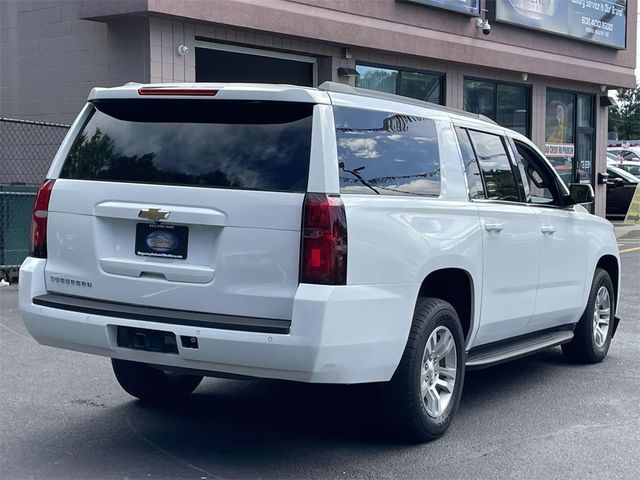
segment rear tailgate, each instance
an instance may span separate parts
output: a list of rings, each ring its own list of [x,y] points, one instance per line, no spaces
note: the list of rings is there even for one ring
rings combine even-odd
[[[141,99],[95,99],[81,131],[71,147],[53,187],[48,216],[46,280],[48,291],[102,300],[171,309],[290,320],[298,281],[301,211],[308,180],[314,103],[234,100],[209,100],[153,97]]]

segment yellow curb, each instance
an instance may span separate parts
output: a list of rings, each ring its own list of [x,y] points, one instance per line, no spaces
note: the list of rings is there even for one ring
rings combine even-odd
[[[619,250],[619,253],[627,253],[635,251],[640,251],[640,247],[635,247],[631,248],[622,250]]]

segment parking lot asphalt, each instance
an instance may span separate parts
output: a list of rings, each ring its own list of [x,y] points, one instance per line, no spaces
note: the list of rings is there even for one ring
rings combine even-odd
[[[451,429],[442,439],[426,445],[406,445],[389,440],[377,429],[378,423],[369,406],[375,391],[363,386],[324,386],[272,381],[248,381],[205,379],[186,405],[168,408],[147,408],[121,390],[113,377],[108,359],[40,346],[27,334],[17,310],[17,287],[0,287],[0,479],[177,479],[306,478],[637,478],[640,462],[640,250],[622,253],[623,287],[619,311],[622,321],[605,362],[587,366],[566,364],[559,348],[514,362],[481,371],[468,372],[460,408]]]

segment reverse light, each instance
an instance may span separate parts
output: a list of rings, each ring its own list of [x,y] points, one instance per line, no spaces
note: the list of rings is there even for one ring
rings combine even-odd
[[[214,96],[218,93],[218,89],[192,88],[163,87],[142,87],[138,89],[138,95],[174,95],[197,96]]]
[[[346,285],[347,259],[347,229],[344,205],[340,196],[315,193],[307,193],[304,200],[303,211],[300,279],[301,283],[333,285]]]
[[[47,243],[46,238],[48,210],[51,192],[54,184],[54,180],[48,179],[40,186],[37,192],[33,210],[31,230],[30,241],[30,256],[37,258],[47,258]]]

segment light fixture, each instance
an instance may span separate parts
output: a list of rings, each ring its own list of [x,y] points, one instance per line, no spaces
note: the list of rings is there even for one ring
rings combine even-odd
[[[346,48],[342,48],[341,52],[342,54],[342,58],[347,59],[351,59],[353,58],[353,54],[352,49],[344,47]]]
[[[610,97],[605,95],[600,97],[600,106],[603,107],[616,107],[618,106],[616,100],[612,97]]]
[[[522,81],[527,81],[528,79],[528,74],[526,73],[522,73],[521,76]]]
[[[339,67],[338,70],[338,76],[343,77],[355,77],[359,76],[359,74],[356,69],[345,67]]]
[[[605,85],[600,85],[600,90],[603,94],[604,93],[607,91],[607,86]]]
[[[181,44],[177,46],[176,51],[179,56],[184,56],[188,54],[189,52],[189,47],[183,44]]]

